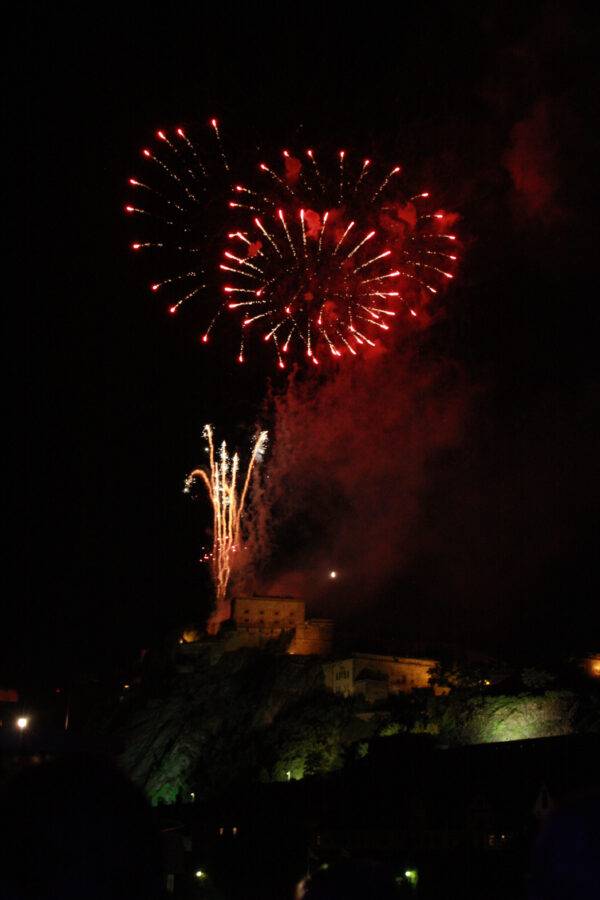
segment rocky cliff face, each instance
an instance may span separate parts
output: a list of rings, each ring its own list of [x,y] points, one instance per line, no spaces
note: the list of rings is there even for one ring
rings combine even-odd
[[[445,696],[434,696],[433,691],[421,690],[370,707],[362,698],[345,698],[325,690],[322,665],[318,658],[287,655],[284,638],[261,648],[243,647],[233,650],[229,639],[207,641],[154,656],[147,665],[140,684],[125,696],[110,718],[109,731],[120,736],[124,749],[120,760],[125,770],[155,803],[208,798],[247,781],[282,781],[341,769],[347,760],[368,754],[369,739],[375,735],[427,733],[440,744],[448,746],[517,740],[599,730],[599,704],[598,691],[541,690],[490,696],[478,690],[456,690]]]
[[[121,758],[123,767],[154,803],[189,798],[192,792],[198,798],[212,795],[243,779],[280,780],[299,777],[310,771],[329,771],[342,763],[343,749],[365,726],[354,716],[354,704],[325,693],[320,661],[265,650],[245,649],[219,654],[209,644],[187,660],[183,672],[174,666],[163,669],[159,678],[149,675],[112,720],[112,729],[121,735],[125,748]]]

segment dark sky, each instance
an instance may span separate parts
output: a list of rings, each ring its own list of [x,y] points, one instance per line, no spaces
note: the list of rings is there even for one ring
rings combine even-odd
[[[204,522],[201,508],[181,495],[182,477],[200,460],[202,424],[212,420],[234,440],[253,425],[267,388],[265,369],[257,364],[242,371],[214,351],[202,354],[188,320],[174,324],[151,299],[127,247],[131,235],[121,211],[140,148],[157,127],[216,115],[259,146],[279,148],[301,131],[327,143],[397,149],[418,179],[431,178],[461,216],[466,252],[460,278],[448,298],[448,314],[427,337],[427,353],[459,364],[472,392],[461,441],[438,466],[415,521],[423,540],[369,607],[401,630],[509,649],[530,645],[567,650],[586,643],[598,647],[597,483],[597,211],[593,201],[597,163],[592,135],[598,83],[593,16],[576,4],[397,4],[353,13],[338,3],[324,16],[317,4],[217,12],[203,3],[155,12],[129,4],[124,10],[69,13],[30,3],[7,44],[12,65],[4,177],[15,209],[6,223],[15,275],[3,294],[12,325],[5,335],[10,426],[6,423],[7,548],[4,677],[16,681],[115,666],[196,614],[208,584],[196,560]],[[279,567],[285,566],[285,546],[279,548]]]

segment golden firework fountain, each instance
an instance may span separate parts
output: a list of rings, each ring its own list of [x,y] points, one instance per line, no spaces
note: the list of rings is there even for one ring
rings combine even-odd
[[[216,608],[208,620],[207,627],[208,634],[216,634],[222,622],[230,618],[230,603],[228,591],[232,570],[232,555],[241,549],[242,533],[242,519],[255,466],[262,456],[267,440],[267,431],[261,431],[255,439],[244,479],[240,474],[240,458],[238,452],[230,455],[224,440],[216,454],[212,427],[207,424],[202,432],[206,440],[209,460],[207,468],[195,468],[186,478],[184,492],[189,493],[195,480],[200,478],[206,489],[213,508],[213,547],[209,558],[215,590]]]

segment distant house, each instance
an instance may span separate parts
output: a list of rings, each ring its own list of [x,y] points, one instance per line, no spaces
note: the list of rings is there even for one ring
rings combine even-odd
[[[416,688],[425,688],[430,686],[430,677],[429,672],[438,662],[433,659],[380,655],[376,654],[356,653],[349,657],[324,664],[325,685],[330,691],[347,696],[361,695],[370,702],[377,700],[385,700],[390,694],[407,693]]]
[[[13,688],[0,688],[0,704],[9,703],[17,703],[19,699],[19,695],[17,690]]]

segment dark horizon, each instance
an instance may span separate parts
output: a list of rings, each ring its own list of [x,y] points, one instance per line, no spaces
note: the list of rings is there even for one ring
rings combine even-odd
[[[344,12],[320,14],[304,8],[260,16],[217,14],[104,13],[93,24],[81,14],[49,13],[30,4],[13,49],[11,93],[18,114],[8,142],[13,159],[5,171],[16,207],[17,275],[6,301],[18,318],[8,336],[14,458],[7,468],[10,531],[17,537],[9,558],[2,678],[8,683],[72,678],[84,670],[111,671],[186,622],[202,619],[211,585],[196,557],[210,521],[208,507],[181,494],[184,476],[202,459],[202,425],[212,421],[230,444],[242,441],[261,417],[268,384],[281,385],[259,355],[242,369],[214,343],[207,351],[198,342],[198,318],[171,319],[148,290],[138,262],[128,250],[132,232],[122,210],[129,176],[139,170],[138,152],[159,127],[217,117],[236,134],[246,135],[248,157],[302,140],[398,153],[415,183],[431,179],[450,209],[458,210],[465,255],[456,282],[444,301],[445,315],[423,336],[417,352],[423,361],[449,361],[463,372],[470,398],[459,441],[432,462],[415,516],[410,554],[387,581],[348,604],[361,589],[348,573],[311,610],[363,622],[366,636],[384,626],[423,639],[449,638],[502,653],[565,653],[599,646],[598,590],[597,367],[595,280],[595,148],[590,128],[598,84],[592,16],[582,4],[485,4],[477,9],[444,3],[429,17],[411,8],[349,22]],[[297,539],[287,533],[273,558],[273,579],[293,562]]]

